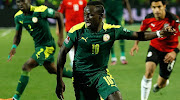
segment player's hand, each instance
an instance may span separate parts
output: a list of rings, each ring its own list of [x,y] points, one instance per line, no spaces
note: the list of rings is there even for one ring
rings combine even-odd
[[[8,57],[8,61],[11,61],[12,58],[16,52],[16,49],[15,48],[11,49],[11,50]]]
[[[171,52],[170,52],[165,55],[164,62],[167,63],[171,63],[176,57],[176,53],[173,51]]]
[[[61,47],[63,45],[63,41],[65,40],[62,39],[58,39],[58,43],[57,41],[59,47]]]
[[[56,89],[56,93],[57,97],[61,100],[64,100],[63,92],[65,91],[65,85],[63,81],[59,84],[57,84]]]
[[[135,49],[137,54],[139,49],[138,46],[139,45],[135,45],[131,48],[130,53],[131,54],[129,55],[134,56],[134,50],[135,52]]]
[[[173,33],[176,33],[176,31],[173,27],[172,29],[172,26],[168,26],[164,28],[160,31],[161,38],[162,37],[168,37],[166,36],[176,35]]]

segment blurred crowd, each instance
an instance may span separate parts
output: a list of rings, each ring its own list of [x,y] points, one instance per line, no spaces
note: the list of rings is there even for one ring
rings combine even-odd
[[[43,5],[47,5],[49,7],[56,9],[58,9],[60,2],[61,1],[63,0],[31,0],[32,5],[37,5],[35,6]],[[17,9],[16,2],[16,0],[0,0],[0,9],[10,8],[10,7],[14,9]],[[137,0],[129,0],[130,3],[132,7],[136,5],[149,5],[149,0],[138,0],[138,3]],[[179,4],[180,2],[180,0],[168,0],[168,3],[171,4]],[[92,0],[88,0],[86,1],[90,1]]]
[[[57,9],[59,6],[61,0],[31,0],[31,4],[35,6],[44,5],[46,5],[52,8]],[[16,0],[0,0],[0,9],[10,8],[17,9],[16,2]]]

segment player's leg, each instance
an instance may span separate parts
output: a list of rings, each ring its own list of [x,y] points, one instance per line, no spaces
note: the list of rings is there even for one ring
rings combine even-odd
[[[29,80],[30,75],[30,71],[34,68],[38,66],[38,64],[34,59],[30,58],[23,66],[22,68],[22,72],[20,78],[18,82],[18,86],[17,86],[15,95],[12,97],[16,100],[19,100],[27,85]]]
[[[43,64],[47,71],[51,74],[56,74],[57,73],[57,69],[55,63],[53,62],[45,61],[44,64]],[[71,70],[67,70],[64,66],[63,73],[63,77],[72,78],[72,71]]]
[[[142,79],[141,82],[141,100],[147,100],[150,93],[151,88],[152,84],[152,78],[158,62],[158,51],[154,48],[150,46],[148,50],[148,52],[146,60],[146,67],[145,74]]]
[[[157,82],[154,86],[153,91],[153,92],[157,92],[162,88],[163,88],[169,84],[169,80],[168,80],[171,74],[175,64],[176,58],[173,62],[169,63],[164,63],[163,58],[164,60],[164,56],[167,54],[165,52],[165,55],[163,51],[161,54],[162,54],[160,58],[160,69],[159,73],[160,71]]]
[[[120,60],[122,64],[127,64],[128,63],[125,56],[125,40],[119,40],[120,44],[121,54],[120,52],[121,57],[120,55]]]
[[[114,46],[112,46],[111,51],[111,65],[116,65],[117,61],[117,59],[115,55],[114,48]]]

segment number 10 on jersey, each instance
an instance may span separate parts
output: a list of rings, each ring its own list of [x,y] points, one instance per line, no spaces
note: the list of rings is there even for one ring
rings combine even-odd
[[[92,44],[92,54],[98,54],[99,52],[99,46],[100,48],[99,44]]]

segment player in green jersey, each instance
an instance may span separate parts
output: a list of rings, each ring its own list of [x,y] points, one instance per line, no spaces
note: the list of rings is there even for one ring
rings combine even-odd
[[[124,4],[126,5],[125,7],[126,7],[129,14],[129,23],[132,24],[133,22],[131,11],[131,8],[128,0],[100,0],[103,1],[106,12],[105,14],[106,18],[106,23],[111,24],[124,26],[125,22],[123,18],[123,12]],[[121,52],[120,53],[120,60],[122,64],[126,64],[128,63],[125,56],[125,40],[119,40]],[[115,65],[117,61],[117,60],[114,50],[114,46],[112,46],[111,51],[111,65]],[[124,3],[123,5],[123,1]]]
[[[22,31],[23,26],[29,33],[33,38],[35,46],[35,51],[33,55],[31,57],[22,67],[22,73],[20,78],[18,82],[18,84],[15,95],[12,98],[6,100],[20,100],[20,96],[21,96],[28,83],[31,70],[39,65],[43,65],[50,74],[56,74],[57,72],[56,66],[54,62],[54,55],[56,48],[54,39],[51,34],[48,21],[47,22],[47,18],[56,18],[59,25],[58,45],[61,46],[63,43],[63,25],[62,14],[52,9],[45,6],[37,6],[37,7],[30,5],[30,0],[16,0],[16,3],[18,7],[20,10],[15,14],[14,18],[16,26],[16,33],[14,39],[12,48],[8,58],[9,61],[13,57],[16,52],[16,48],[19,44],[21,39]],[[2,99],[0,99],[0,100],[4,100]]]
[[[116,84],[115,83],[114,79],[107,69],[108,62],[109,58],[110,50],[115,40],[123,39],[136,40],[149,40],[157,37],[162,35],[166,36],[167,35],[173,34],[174,30],[169,27],[163,30],[155,32],[136,32],[128,30],[124,28],[119,25],[114,25],[103,23],[102,21],[104,14],[104,7],[102,3],[98,1],[90,1],[87,5],[84,10],[84,15],[85,21],[72,27],[69,32],[67,37],[64,42],[59,52],[57,63],[57,82],[56,93],[58,98],[62,100],[64,98],[63,94],[65,87],[64,83],[62,79],[64,65],[66,61],[66,56],[69,51],[74,45],[75,49],[75,54],[73,64],[73,81],[76,100],[100,100],[100,96],[106,100],[122,100],[121,94]]]

